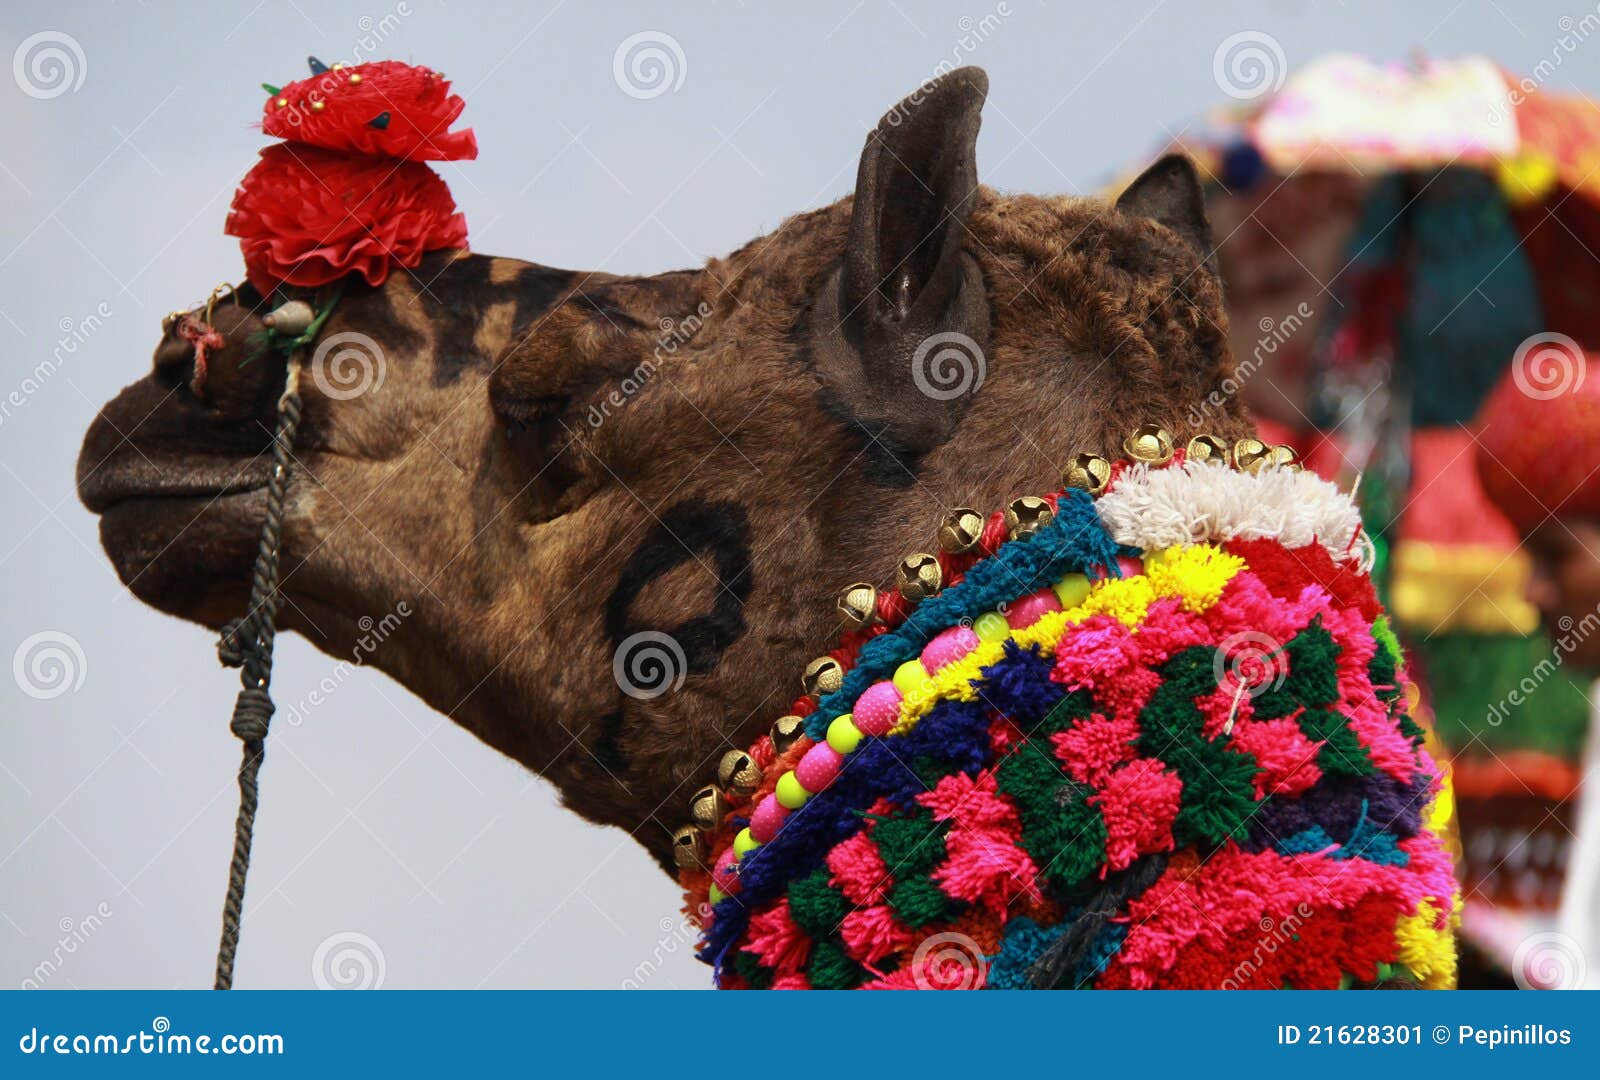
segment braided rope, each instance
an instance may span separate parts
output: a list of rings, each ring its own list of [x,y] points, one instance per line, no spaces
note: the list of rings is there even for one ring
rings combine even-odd
[[[215,989],[231,989],[239,939],[242,908],[259,797],[258,779],[264,754],[264,745],[274,707],[269,693],[277,615],[281,538],[293,440],[301,417],[299,382],[304,356],[298,351],[289,357],[285,387],[278,403],[271,467],[267,488],[267,507],[252,572],[249,603],[245,616],[225,626],[218,642],[218,657],[225,665],[241,667],[241,685],[229,727],[244,745],[238,776],[240,800],[215,973]]]

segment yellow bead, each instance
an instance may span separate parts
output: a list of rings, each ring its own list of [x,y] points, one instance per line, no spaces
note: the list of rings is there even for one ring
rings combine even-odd
[[[1010,628],[1006,618],[998,612],[987,612],[977,617],[972,628],[981,641],[990,642],[1003,640],[1009,636]]]
[[[733,848],[736,855],[742,857],[750,851],[762,845],[752,836],[748,827],[740,830],[736,835],[733,842]]]
[[[287,99],[281,97],[276,100],[276,107],[281,109],[288,105]]]
[[[776,784],[775,795],[780,805],[789,810],[798,810],[804,805],[810,795],[800,783],[793,770],[783,773]]]
[[[928,681],[929,677],[920,660],[914,659],[902,663],[896,670],[893,676],[893,683],[903,696],[908,698],[919,692]]]
[[[826,734],[826,741],[833,750],[842,755],[849,755],[855,751],[864,735],[856,726],[850,714],[844,714],[831,721]]]
[[[711,904],[715,905],[725,898],[725,895],[715,884],[709,885],[708,895],[708,899]]]
[[[362,76],[358,73],[354,73],[349,76],[348,82],[352,84],[359,84],[362,80]]]
[[[321,112],[325,107],[325,103],[319,100],[317,101],[311,101],[310,108],[314,111]]]
[[[1084,574],[1075,573],[1067,575],[1053,586],[1053,590],[1063,608],[1070,609],[1081,604],[1091,591],[1091,584]]]

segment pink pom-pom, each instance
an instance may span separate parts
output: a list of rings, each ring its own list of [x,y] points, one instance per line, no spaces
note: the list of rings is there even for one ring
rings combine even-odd
[[[712,871],[712,881],[724,894],[735,895],[742,887],[737,875],[738,857],[731,846],[722,852]]]
[[[1018,599],[1007,605],[1006,617],[1009,626],[1014,629],[1023,629],[1035,623],[1046,613],[1061,610],[1062,606],[1053,589],[1047,588]]]
[[[961,659],[978,646],[979,639],[975,632],[968,627],[958,625],[944,630],[932,639],[923,650],[920,659],[925,670],[931,675],[949,664]]]
[[[1133,557],[1118,555],[1117,560],[1123,578],[1128,578],[1141,576],[1146,572],[1142,560]]]
[[[810,747],[795,768],[795,774],[800,783],[808,792],[815,793],[822,791],[834,781],[843,762],[843,756],[825,742]]]
[[[788,814],[788,810],[781,805],[773,795],[768,794],[757,805],[752,814],[749,827],[752,837],[760,843],[769,843],[776,835]]]
[[[852,711],[853,721],[859,730],[869,736],[881,736],[888,733],[898,720],[902,699],[901,691],[891,681],[885,680],[874,684],[861,694]]]

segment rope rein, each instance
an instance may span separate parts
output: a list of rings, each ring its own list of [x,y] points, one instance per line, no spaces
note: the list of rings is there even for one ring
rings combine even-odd
[[[304,356],[302,348],[296,348],[289,358],[284,390],[278,401],[271,466],[267,488],[267,506],[252,572],[249,601],[245,616],[226,625],[218,641],[218,656],[223,665],[241,667],[241,686],[229,726],[244,746],[238,774],[240,799],[216,964],[214,989],[225,990],[232,987],[246,882],[259,797],[258,779],[274,705],[269,692],[276,632],[281,539],[292,446],[301,416],[299,385]]]

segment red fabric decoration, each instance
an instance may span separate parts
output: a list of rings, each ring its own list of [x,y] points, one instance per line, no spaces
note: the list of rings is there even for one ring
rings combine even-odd
[[[1484,405],[1478,419],[1477,468],[1485,491],[1502,512],[1526,535],[1552,517],[1600,519],[1600,384],[1600,357],[1558,342],[1518,357]]]
[[[450,82],[429,68],[392,61],[382,61],[328,70],[290,84],[266,100],[261,128],[269,136],[334,150],[415,161],[476,159],[478,146],[472,129],[448,132],[466,105],[461,97],[450,92]]]
[[[428,250],[466,247],[466,226],[445,183],[428,166],[281,143],[266,148],[235,194],[225,232],[240,239],[250,283],[265,295],[281,283],[315,288],[356,271],[371,285],[380,285],[388,275],[391,261],[414,267]]]

